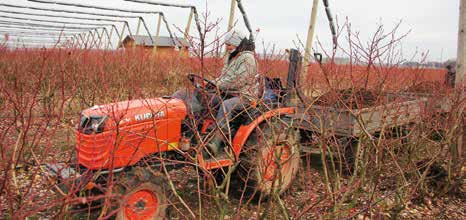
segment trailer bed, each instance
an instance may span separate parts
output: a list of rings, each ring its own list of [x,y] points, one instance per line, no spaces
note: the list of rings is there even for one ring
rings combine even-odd
[[[447,96],[442,96],[434,95],[430,93],[420,93],[410,92],[406,92],[401,94],[405,96],[414,99],[418,98],[422,98],[426,99],[428,110],[443,113],[451,112],[453,105],[451,97]]]
[[[329,106],[315,105],[308,111],[308,116],[313,119],[313,123],[319,128],[324,128],[326,132],[330,132],[338,136],[352,137],[356,137],[365,132],[372,134],[378,131],[381,131],[383,127],[388,128],[406,125],[420,119],[421,113],[425,107],[426,103],[426,98],[414,98],[410,97],[403,101],[398,101],[390,102],[387,104],[359,109],[349,109],[337,108]]]

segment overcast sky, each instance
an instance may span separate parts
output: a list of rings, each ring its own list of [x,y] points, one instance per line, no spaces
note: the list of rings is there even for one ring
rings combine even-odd
[[[405,57],[417,51],[425,52],[429,51],[429,60],[437,61],[456,57],[457,33],[459,4],[459,0],[329,0],[332,12],[340,23],[347,18],[351,22],[353,29],[358,30],[363,38],[367,38],[373,34],[379,24],[383,24],[387,30],[402,20],[400,34],[412,30],[403,43]],[[305,41],[312,4],[312,0],[243,0],[247,12],[254,30],[260,29],[257,41],[276,46],[281,49],[293,47],[293,42],[299,38]],[[112,8],[163,11],[170,24],[179,27],[185,27],[189,13],[189,9],[178,9],[127,2],[122,0],[57,0],[57,2],[69,2],[110,7]],[[230,0],[206,0],[190,0],[166,0],[162,2],[182,3],[195,5],[201,13],[208,9],[211,13],[212,20],[218,18],[222,19],[221,26],[222,30],[226,32]],[[0,3],[5,3],[19,5],[93,12],[112,14],[128,14],[121,12],[115,12],[76,7],[35,3],[24,0],[0,0]],[[322,3],[320,3],[316,33],[316,37],[322,42],[325,48],[331,48],[330,32]],[[143,15],[152,33],[155,29],[156,21],[155,16]],[[35,10],[21,9],[15,9],[0,6],[0,10],[39,13]],[[242,20],[238,20],[238,28],[246,32]],[[26,16],[17,14],[16,17],[47,19],[43,17]],[[62,13],[50,12],[38,12],[45,14],[66,15]],[[134,30],[136,25],[134,18],[130,23]],[[6,18],[0,18],[0,21],[11,20]],[[168,33],[163,29],[161,33],[165,35]],[[0,12],[0,15],[12,15]],[[193,28],[190,34],[196,34]],[[237,9],[237,19],[240,14]],[[59,19],[64,22],[68,19]],[[160,0],[151,0],[160,2]]]

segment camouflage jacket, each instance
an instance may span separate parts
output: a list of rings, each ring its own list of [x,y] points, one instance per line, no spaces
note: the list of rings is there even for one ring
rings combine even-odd
[[[228,61],[228,55],[225,59],[223,68],[221,74],[215,81],[220,90],[224,91],[230,94],[239,96],[247,98],[250,101],[257,100],[259,97],[259,86],[260,88],[259,76],[257,68],[257,63],[254,56],[253,52],[247,51],[243,51],[239,55],[229,62]]]

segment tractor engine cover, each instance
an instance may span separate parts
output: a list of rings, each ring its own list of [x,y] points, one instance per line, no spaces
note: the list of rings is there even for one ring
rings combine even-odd
[[[181,122],[185,118],[187,113],[186,106],[183,101],[171,98],[156,98],[152,99],[145,99],[126,101],[92,107],[83,111],[81,116],[80,123],[75,133],[76,139],[76,155],[78,164],[92,170],[103,169],[115,169],[121,167],[134,165],[143,157],[159,152],[169,151],[178,148],[178,144],[181,138]]]

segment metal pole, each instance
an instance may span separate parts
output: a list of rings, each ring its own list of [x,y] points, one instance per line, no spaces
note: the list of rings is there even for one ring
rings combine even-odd
[[[156,32],[154,45],[153,49],[153,53],[151,54],[155,55],[157,51],[158,44],[160,31],[161,22],[164,15],[160,14],[159,15],[159,16]]]
[[[91,33],[92,32],[88,31],[85,36],[86,40],[85,45],[84,43],[84,48],[82,49],[87,49],[88,47],[91,34]]]
[[[112,25],[112,30],[114,30],[117,37],[121,36],[120,35],[120,34],[116,26],[114,25]],[[116,50],[118,48],[118,44],[117,46]],[[113,36],[113,35],[114,34],[110,35]]]
[[[93,30],[97,33],[94,33],[91,29],[90,33],[91,31],[92,38],[90,46],[89,50],[90,49],[91,49],[95,46],[97,45],[97,40],[98,40],[96,36],[98,32],[98,31],[97,29]]]
[[[88,38],[86,44],[86,49],[91,49],[92,47],[92,43],[94,39],[92,31],[90,31],[92,30],[88,31]]]
[[[66,47],[68,48],[72,48],[72,47],[74,43],[74,41],[73,43],[74,39],[72,36],[71,38],[67,40]]]
[[[155,43],[153,37],[150,32],[146,23],[142,17],[138,17],[140,18],[145,29],[148,35],[149,35],[152,42],[153,43]]]
[[[101,35],[100,34],[98,29],[95,29],[95,34],[94,34],[96,38],[95,37],[95,42],[94,47],[95,45],[96,49],[99,49],[99,44]]]
[[[253,42],[256,40],[254,40],[253,31],[247,15],[244,7],[241,1],[242,0],[236,0],[238,7],[238,8],[242,15],[244,22],[244,23],[250,34],[249,39],[250,40]]]
[[[78,46],[79,42],[79,38],[78,34],[74,34],[75,39],[76,39],[73,45],[73,48],[76,48]]]
[[[70,48],[72,37],[71,37],[67,39],[65,39],[65,40],[62,44],[62,46],[66,48]]]
[[[126,27],[127,25],[128,32],[131,37],[135,36],[133,35],[128,22],[126,21],[125,20]]]
[[[79,38],[80,36],[81,41],[78,45],[81,50],[82,48],[84,43],[84,39],[82,35],[83,33],[78,34]]]
[[[69,45],[67,45],[71,48],[75,47],[74,46],[75,40],[75,36],[74,35],[70,37],[72,38],[69,40]]]
[[[97,49],[100,49],[101,45],[104,32],[106,30],[105,26],[103,29],[102,27],[102,30],[100,34],[99,33],[97,29],[96,31],[98,35],[99,41],[97,47]]]
[[[139,17],[138,20],[137,28],[136,32],[136,36],[140,35],[139,34],[141,23],[141,17]]]
[[[121,32],[119,36],[118,46],[116,47],[123,47],[122,42],[123,35],[126,27],[126,25],[123,25],[122,31]]]
[[[104,33],[104,31],[107,37],[108,40],[108,31],[106,27],[104,27],[102,33],[102,44],[105,45],[107,44],[105,44],[105,40],[104,37],[105,39]],[[102,46],[102,49],[105,49],[105,46]]]
[[[96,34],[93,34],[95,33],[91,30],[90,32],[92,36],[92,37],[91,43],[89,49],[92,49],[97,43]],[[99,32],[97,31],[99,30],[95,29],[96,32]]]
[[[313,3],[311,15],[306,44],[304,57],[304,61],[302,65],[302,73],[304,76],[307,72],[310,61],[311,52],[313,41],[315,29],[315,26],[317,18],[317,12],[319,0],[313,0]]]
[[[125,20],[125,24],[128,31],[129,36],[134,39],[134,35],[133,35],[128,22],[126,21]],[[122,34],[122,40],[123,38],[123,30],[121,34]]]
[[[190,16],[189,14],[187,25],[184,32],[184,39],[182,39],[182,40],[187,42],[187,38],[188,38],[191,25],[193,17],[194,10],[192,8],[190,11]],[[184,49],[184,45],[183,43],[185,42],[181,42],[181,46],[179,55],[181,56],[183,53]]]
[[[75,36],[73,35],[72,34],[69,41],[69,45],[67,45],[71,48],[74,46],[75,42]]]
[[[99,30],[97,29],[95,29],[93,33],[94,38],[93,39],[94,41],[92,42],[94,42],[92,46],[97,49],[99,38]]]
[[[138,36],[139,34],[141,23],[141,17],[140,19],[139,17],[137,26],[136,35],[134,36]],[[133,44],[133,48],[137,47],[136,46],[136,44]]]
[[[172,33],[171,29],[170,31],[170,26],[167,21],[165,15],[162,13],[161,12],[162,17],[162,21],[165,25],[168,32],[170,38],[174,44],[175,46],[176,44],[176,42],[173,34]]]
[[[81,41],[80,48],[83,49],[86,47],[87,47],[87,42],[85,41],[86,37],[86,33],[81,33],[80,35]]]
[[[112,27],[110,32],[109,34],[107,30],[107,33],[108,43],[106,47],[106,49],[108,49],[112,46],[113,46],[111,42],[113,34],[113,32],[114,28]]]

